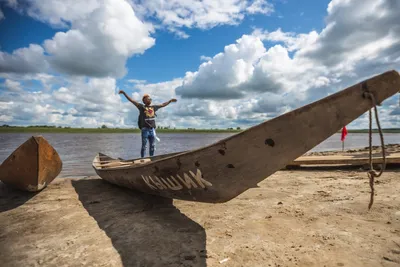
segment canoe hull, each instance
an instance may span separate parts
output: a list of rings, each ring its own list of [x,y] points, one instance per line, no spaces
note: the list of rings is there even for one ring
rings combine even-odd
[[[41,136],[33,136],[15,150],[0,166],[0,180],[4,183],[15,188],[25,191],[34,192],[40,191],[53,181],[61,171],[62,167],[62,162],[56,150]]]
[[[398,92],[400,88],[400,75],[395,71],[389,71],[313,103],[260,124],[240,133],[203,148],[175,155],[157,159],[145,163],[115,167],[100,167],[95,161],[101,161],[102,154],[96,156],[93,167],[101,178],[117,185],[160,196],[185,200],[214,203],[224,202],[228,201],[251,188],[256,187],[258,183],[310,150],[370,109],[372,105],[371,100],[363,97],[363,88],[367,88],[379,103]]]

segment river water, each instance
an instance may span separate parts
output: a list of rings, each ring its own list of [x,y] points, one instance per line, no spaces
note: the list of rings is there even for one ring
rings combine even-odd
[[[58,177],[75,177],[96,175],[91,165],[94,156],[99,152],[104,153],[112,157],[119,157],[127,159],[136,158],[140,157],[140,146],[141,142],[139,133],[119,134],[75,134],[53,133],[41,133],[57,151],[63,162],[63,170]],[[189,133],[175,133],[171,134],[163,133],[159,133],[158,136],[161,140],[157,145],[156,155],[199,148],[233,135],[229,133],[205,134]],[[2,162],[20,145],[30,137],[40,133],[2,133],[0,136],[0,162]],[[347,135],[345,143],[345,149],[363,148],[368,146],[368,134],[355,134],[351,133]],[[340,138],[340,134],[335,134],[311,150],[312,151],[327,151],[342,150],[342,145]],[[388,134],[384,134],[385,144],[400,144],[400,134]],[[373,134],[373,145],[380,145],[379,134]]]

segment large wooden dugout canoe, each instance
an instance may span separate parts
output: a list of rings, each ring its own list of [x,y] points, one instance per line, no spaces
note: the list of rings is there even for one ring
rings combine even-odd
[[[147,193],[169,198],[212,203],[227,202],[250,188],[257,187],[258,183],[310,150],[373,107],[372,101],[363,94],[367,90],[373,94],[378,104],[400,91],[400,75],[395,71],[389,71],[380,75],[373,77],[313,103],[287,113],[208,146],[195,150],[147,158],[142,161],[138,159],[130,160],[117,160],[100,153],[93,159],[93,167],[98,175],[103,179],[113,184]]]
[[[35,192],[40,191],[52,182],[61,171],[62,167],[62,162],[57,152],[47,141],[43,136],[32,136],[15,150],[0,166],[0,180],[4,183],[10,186],[24,191]]]

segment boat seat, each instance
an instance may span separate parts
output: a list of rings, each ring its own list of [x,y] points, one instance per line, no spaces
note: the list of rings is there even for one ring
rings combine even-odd
[[[151,161],[151,159],[147,158],[146,159],[142,159],[136,160],[133,161],[133,164],[143,164]]]

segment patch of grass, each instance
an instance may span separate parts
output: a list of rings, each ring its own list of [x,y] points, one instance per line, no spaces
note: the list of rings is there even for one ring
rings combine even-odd
[[[48,127],[44,126],[40,127],[30,126],[26,127],[14,126],[0,126],[0,133],[138,133],[141,131],[136,128],[129,128],[131,129],[123,128],[87,128],[51,127],[53,126]],[[156,129],[157,133],[237,133],[241,131],[236,129],[175,129]]]
[[[105,127],[95,128],[72,128],[68,127],[42,126],[29,126],[25,127],[19,126],[12,126],[4,125],[0,127],[0,133],[138,133],[141,131],[137,128],[109,128]],[[195,128],[181,129],[161,128],[157,129],[157,133],[238,133],[244,130],[239,128],[235,129],[234,128],[222,129],[193,129]],[[348,129],[348,133],[367,133],[370,131],[367,129]],[[390,128],[388,129],[383,129],[383,133],[400,133],[400,128]],[[373,133],[378,133],[378,129],[373,129]]]
[[[400,133],[400,128],[390,128],[386,129],[382,129],[382,132],[385,133]],[[348,133],[369,133],[369,130],[367,129],[351,129],[353,130],[348,130]],[[379,133],[378,129],[372,129],[372,132],[375,133]],[[340,130],[339,133],[341,133]]]

